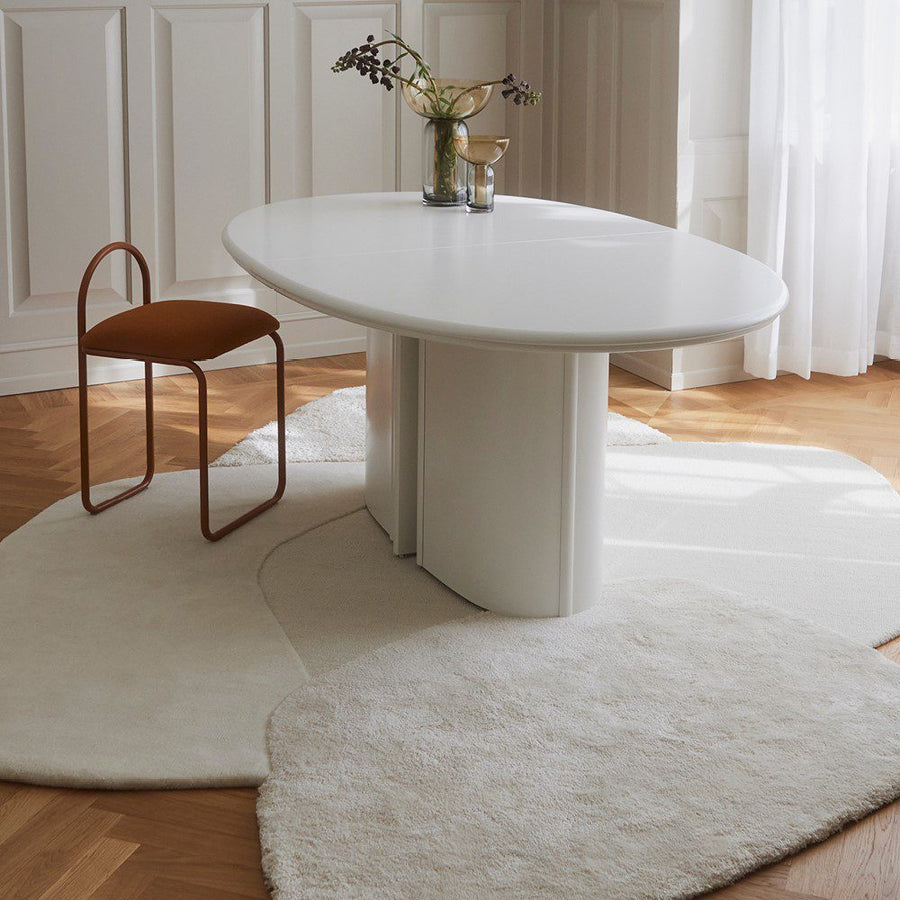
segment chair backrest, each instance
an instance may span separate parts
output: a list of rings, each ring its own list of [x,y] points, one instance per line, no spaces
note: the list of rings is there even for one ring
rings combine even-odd
[[[141,271],[143,304],[149,304],[151,287],[149,267],[143,255],[135,246],[127,242],[120,241],[111,243],[100,249],[91,260],[85,271],[80,285],[77,302],[78,340],[80,341],[86,330],[86,306],[87,296],[91,280],[98,266],[106,256],[115,251],[120,249],[125,251],[135,258]]]

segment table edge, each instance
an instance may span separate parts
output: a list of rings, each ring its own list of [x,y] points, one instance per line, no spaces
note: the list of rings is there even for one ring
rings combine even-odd
[[[460,334],[458,329],[434,327],[440,324],[402,315],[390,316],[386,318],[369,316],[358,304],[294,282],[288,287],[267,267],[247,254],[232,241],[229,231],[232,222],[246,210],[228,221],[220,237],[226,250],[239,266],[260,282],[287,299],[327,315],[367,327],[408,337],[482,348],[534,351],[622,353],[674,348],[723,341],[740,337],[771,324],[785,309],[789,300],[788,288],[773,270],[769,270],[781,283],[781,290],[778,298],[761,316],[750,321],[745,317],[735,322],[733,327],[712,329],[685,336],[663,332],[650,339],[643,339],[627,334],[609,336],[523,333],[513,338],[497,333],[494,329],[473,327],[471,334]],[[769,268],[759,261],[741,253],[752,263]],[[740,253],[722,245],[718,245],[724,250]]]

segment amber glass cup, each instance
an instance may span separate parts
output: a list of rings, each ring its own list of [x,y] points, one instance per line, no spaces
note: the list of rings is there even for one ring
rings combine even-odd
[[[492,135],[461,135],[454,138],[455,149],[459,157],[468,162],[467,193],[467,209],[471,212],[491,212],[494,207],[494,175],[492,166],[500,160],[508,148],[510,139],[506,136]]]

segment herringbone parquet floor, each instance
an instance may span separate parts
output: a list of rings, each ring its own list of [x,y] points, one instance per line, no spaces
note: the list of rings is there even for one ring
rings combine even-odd
[[[252,790],[219,790],[127,792],[75,791],[0,783],[0,898],[74,900],[234,900],[267,896],[261,875]],[[755,381],[671,394],[624,372],[613,372],[612,408],[661,428],[678,439],[813,444],[846,452],[878,468],[900,489],[900,363],[882,363],[854,380],[817,376],[809,383],[790,376],[773,382]],[[898,900],[900,896],[900,803],[895,803],[829,840],[713,895],[718,900]],[[52,502],[78,489],[76,392],[67,390],[0,398],[0,536],[9,533]],[[140,474],[143,426],[141,382],[129,382],[92,389],[92,433],[95,481]],[[210,373],[212,457],[274,416],[272,368],[261,366]],[[157,380],[157,471],[195,467],[195,395],[191,375]],[[289,410],[334,389],[363,383],[365,359],[361,354],[289,363],[287,377]],[[900,663],[899,639],[883,650]]]

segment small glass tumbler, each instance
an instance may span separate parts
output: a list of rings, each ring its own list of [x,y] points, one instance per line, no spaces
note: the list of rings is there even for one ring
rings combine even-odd
[[[491,212],[494,207],[494,173],[491,165],[467,164],[467,198],[466,203],[468,210],[476,212]]]
[[[492,212],[494,207],[494,175],[492,166],[502,158],[509,145],[509,138],[504,136],[490,135],[459,135],[453,139],[457,154],[468,163],[467,188],[467,210],[471,212]]]

